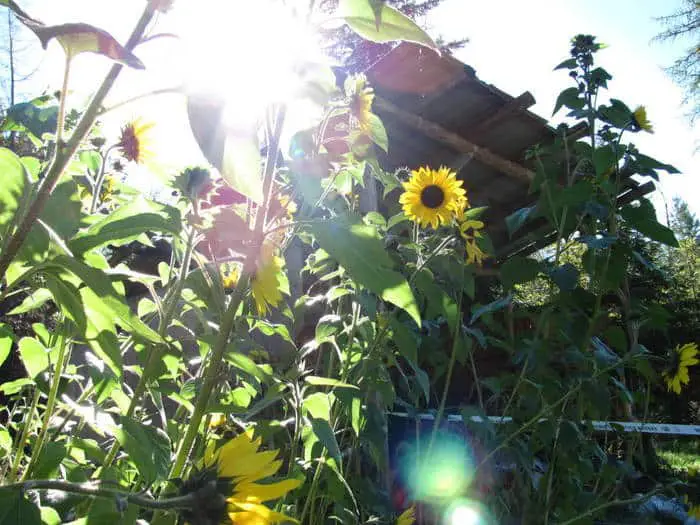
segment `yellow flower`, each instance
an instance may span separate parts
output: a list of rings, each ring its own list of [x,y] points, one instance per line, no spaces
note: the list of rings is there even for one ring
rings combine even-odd
[[[462,216],[467,203],[466,192],[462,187],[462,181],[457,179],[454,172],[445,167],[435,170],[421,167],[418,171],[412,171],[412,175],[408,182],[403,183],[404,193],[399,197],[405,215],[423,227],[430,225],[435,228],[442,224],[449,224],[455,216]]]
[[[192,509],[183,511],[182,516],[187,523],[214,523],[240,525],[262,525],[291,522],[298,523],[295,519],[270,509],[263,503],[281,498],[301,484],[301,479],[287,479],[269,483],[257,483],[276,474],[283,462],[277,459],[278,451],[259,451],[260,438],[254,440],[248,431],[229,441],[214,452],[212,446],[208,447],[205,455],[204,470],[195,472],[182,486],[180,494],[195,494],[195,504]],[[212,486],[217,491],[212,493]]]
[[[282,271],[284,260],[280,257],[275,255],[269,248],[264,247],[261,251],[261,256],[253,276],[251,286],[253,299],[255,303],[257,311],[260,316],[264,315],[269,311],[270,307],[275,307],[281,302],[282,298],[280,275]]]
[[[700,363],[700,359],[697,358],[698,352],[698,345],[695,343],[688,343],[681,346],[677,346],[672,354],[671,364],[667,370],[663,373],[663,377],[666,383],[668,391],[672,391],[678,395],[680,395],[683,385],[689,384],[689,367]]]
[[[222,267],[222,282],[224,289],[233,289],[238,282],[240,276],[240,272],[238,266],[231,265],[227,265]]]
[[[367,77],[363,74],[349,76],[346,81],[345,86],[346,94],[349,99],[348,103],[351,117],[357,125],[363,134],[370,135],[372,124],[372,104],[375,96],[372,88],[367,85]]]
[[[152,142],[152,129],[155,123],[144,122],[140,119],[135,119],[127,124],[122,128],[119,140],[116,145],[122,155],[126,160],[135,162],[138,164],[145,164],[151,159],[153,154],[150,149]]]
[[[481,266],[484,259],[488,257],[488,254],[481,250],[475,240],[471,240],[465,242],[466,252],[466,264],[475,264]]]
[[[211,415],[209,423],[209,429],[215,429],[222,426],[226,423],[226,418],[225,414],[221,413],[215,413]]]
[[[415,505],[412,505],[401,514],[396,521],[396,525],[412,525],[415,521]]]
[[[653,127],[647,116],[646,108],[643,106],[638,106],[633,113],[633,117],[634,123],[638,129],[645,131],[649,133],[653,133]]]

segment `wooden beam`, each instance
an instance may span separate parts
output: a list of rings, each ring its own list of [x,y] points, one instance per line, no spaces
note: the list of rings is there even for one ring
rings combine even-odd
[[[472,128],[469,131],[470,136],[475,136],[488,130],[501,122],[506,118],[512,115],[522,111],[534,105],[536,101],[532,94],[526,91],[517,97],[511,100],[502,106],[496,111],[491,113],[488,117],[480,121]]]
[[[378,112],[385,112],[404,124],[422,133],[427,136],[443,143],[463,154],[472,154],[475,159],[482,163],[498,170],[506,175],[524,182],[531,182],[535,175],[523,166],[499,156],[486,148],[478,146],[455,133],[448,130],[437,124],[402,109],[390,102],[380,97],[376,97],[374,103]]]

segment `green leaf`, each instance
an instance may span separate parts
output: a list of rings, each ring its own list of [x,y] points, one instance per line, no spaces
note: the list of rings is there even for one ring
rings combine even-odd
[[[31,101],[16,104],[8,109],[0,131],[14,131],[27,132],[31,141],[39,145],[43,136],[48,133],[54,133],[57,125],[58,107],[56,104],[46,105],[45,97],[40,97]]]
[[[317,392],[306,397],[303,401],[302,405],[306,412],[313,418],[320,418],[327,421],[330,419],[331,403],[331,394],[321,392]]]
[[[264,383],[269,382],[269,375],[251,359],[245,355],[235,351],[226,352],[226,359],[237,368]]]
[[[27,378],[21,378],[16,380],[4,383],[0,387],[0,393],[10,396],[20,392],[22,388],[26,386],[35,384],[34,380]]]
[[[562,106],[565,106],[572,109],[580,109],[584,107],[585,101],[581,97],[577,88],[573,87],[564,90],[560,93],[556,101],[554,110],[552,115],[556,114]]]
[[[485,314],[494,312],[502,309],[506,307],[510,304],[512,300],[512,295],[507,296],[502,298],[494,301],[486,305],[476,307],[472,309],[472,318],[469,324],[474,324],[478,318]]]
[[[218,169],[225,180],[234,189],[257,203],[262,203],[263,198],[260,147],[258,141],[257,125],[235,129],[223,123],[223,115],[226,108],[226,103],[209,95],[194,95],[189,97],[187,106],[190,125],[194,136],[203,154],[212,165]]]
[[[439,46],[415,22],[396,9],[386,4],[381,4],[381,12],[375,11],[376,5],[373,7],[371,0],[340,0],[337,15],[345,20],[349,27],[364,39],[380,43],[400,40],[418,43],[439,52]]]
[[[166,479],[171,465],[171,445],[168,436],[160,429],[151,425],[146,425],[123,416],[119,418],[122,425],[114,430],[114,435],[134,463],[147,484]]]
[[[373,113],[369,115],[370,127],[370,137],[372,141],[384,151],[388,153],[388,136],[384,124],[378,116]]]
[[[118,62],[136,69],[144,69],[143,63],[130,51],[125,48],[113,37],[106,31],[84,23],[69,23],[52,26],[47,26],[36,21],[19,19],[35,33],[40,40],[43,48],[46,49],[50,40],[56,37],[68,57],[72,58],[81,53],[88,52],[99,54]]]
[[[506,217],[505,221],[508,232],[511,238],[515,232],[520,229],[530,216],[535,210],[537,206],[531,206],[529,207],[525,207],[520,209]]]
[[[55,188],[40,215],[41,221],[49,227],[62,240],[71,238],[79,229],[81,220],[81,203],[76,182],[71,179],[65,179]],[[51,238],[45,227],[38,223],[32,228],[20,252],[21,260],[38,262],[46,258],[50,246]]]
[[[0,458],[3,458],[9,455],[12,450],[12,438],[8,430],[4,427],[0,427]]]
[[[80,152],[79,157],[80,162],[83,163],[92,175],[94,178],[99,172],[101,167],[102,161],[102,157],[97,151],[93,150],[87,150]]]
[[[19,157],[7,148],[0,148],[0,173],[2,176],[2,184],[0,184],[0,234],[5,235],[5,228],[14,218],[15,214],[18,209],[26,188],[28,177],[24,166]]]
[[[521,256],[515,256],[510,258],[502,265],[500,270],[501,280],[506,289],[512,288],[515,284],[524,283],[535,279],[542,269],[542,264],[534,259]]]
[[[406,222],[409,220],[407,216],[402,212],[399,213],[389,218],[386,228],[388,230],[401,223]]]
[[[85,340],[98,357],[107,364],[117,378],[122,378],[122,357],[117,336],[117,332],[113,316],[103,306],[101,299],[90,288],[83,288],[79,291],[87,322],[84,331]]]
[[[93,224],[85,231],[79,233],[69,243],[70,250],[77,256],[85,252],[110,244],[116,246],[121,246],[135,240],[146,232],[170,233],[176,236],[179,234],[181,219],[179,211],[174,207],[154,202],[139,196],[134,200],[113,211],[103,219]]]
[[[609,144],[604,146],[603,146],[596,149],[593,154],[593,162],[597,176],[601,176],[612,170],[617,166],[618,160],[618,154],[616,153],[614,145]]]
[[[59,442],[50,442],[45,444],[36,463],[31,472],[31,476],[36,479],[49,479],[55,476],[58,469],[61,463],[68,453],[65,443]]]
[[[323,445],[328,451],[330,455],[334,458],[337,464],[341,464],[341,453],[333,430],[327,420],[318,418],[311,418],[310,421],[315,434]]]
[[[108,276],[100,270],[88,266],[70,257],[59,255],[44,264],[45,268],[49,269],[53,268],[59,272],[66,270],[82,280],[85,284],[95,294],[94,308],[105,316],[112,316],[114,321],[146,340],[154,342],[162,342],[161,338],[157,333],[142,322],[131,310],[114,288]]]
[[[412,362],[418,362],[418,342],[415,333],[402,323],[392,317],[390,321],[390,325],[392,330],[392,335],[391,339],[401,355]]]
[[[331,378],[322,377],[316,376],[307,376],[303,379],[310,385],[317,386],[328,386],[336,388],[340,388],[358,390],[360,389],[357,386],[350,384]]]
[[[560,266],[549,272],[549,276],[562,291],[571,291],[578,285],[579,275],[579,271],[571,263],[567,263]]]
[[[382,241],[375,228],[364,224],[356,218],[335,219],[308,225],[320,246],[327,252],[342,266],[353,279],[386,301],[393,304],[406,311],[420,327],[420,314],[412,291],[405,277],[393,269],[393,263],[386,250]]]
[[[14,335],[11,329],[4,323],[0,323],[0,367],[5,361],[10,353],[14,339]]]
[[[333,314],[329,314],[321,317],[316,325],[315,334],[315,340],[318,345],[332,340],[339,333],[343,330],[343,327],[340,316]]]
[[[50,507],[41,507],[40,511],[42,523],[44,525],[61,525],[62,521],[60,516],[58,512],[54,509]]]
[[[575,58],[571,58],[562,62],[554,68],[554,70],[565,69],[574,69],[578,66],[577,61]]]
[[[34,379],[42,372],[48,368],[50,364],[49,360],[48,351],[38,340],[30,337],[24,337],[19,342],[18,347],[20,358],[28,374],[29,378]]]
[[[83,332],[87,324],[86,314],[77,288],[71,283],[50,272],[45,272],[44,275],[46,288],[50,291],[55,304],[67,318],[74,322],[80,331]]]
[[[52,299],[52,294],[47,288],[41,288],[36,290],[26,297],[24,299],[21,304],[16,307],[9,312],[8,315],[16,315],[23,314],[38,308],[45,304],[48,300]]]
[[[0,525],[42,525],[40,509],[34,503],[30,502],[20,490],[0,487]]]
[[[460,318],[456,302],[445,292],[443,288],[435,283],[435,279],[431,272],[426,269],[424,269],[416,274],[413,281],[416,287],[427,300],[428,306],[426,314],[431,318],[440,315],[446,320],[453,334]]]
[[[250,330],[257,330],[267,336],[278,336],[290,344],[295,345],[287,327],[283,324],[272,323],[264,320],[256,320]]]
[[[626,205],[621,209],[620,214],[627,223],[636,230],[650,239],[673,247],[678,247],[678,242],[673,231],[656,220],[656,213],[653,204],[646,199],[640,199],[640,206]]]

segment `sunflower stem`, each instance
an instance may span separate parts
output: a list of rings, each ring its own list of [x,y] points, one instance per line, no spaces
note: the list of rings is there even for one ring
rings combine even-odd
[[[2,489],[15,489],[23,491],[32,490],[55,490],[75,494],[81,494],[99,498],[121,499],[138,506],[155,510],[173,510],[191,507],[195,502],[194,494],[156,500],[152,498],[90,483],[74,483],[57,480],[27,480],[19,483],[4,485]]]
[[[31,472],[41,454],[49,428],[50,419],[54,414],[54,410],[56,403],[60,381],[70,353],[70,344],[64,332],[59,335],[58,348],[58,354],[46,405],[40,431],[33,448],[31,458],[26,468],[22,477],[23,482]],[[66,330],[64,325],[63,330]]]
[[[6,275],[7,270],[22,246],[68,164],[83,140],[92,128],[105,98],[109,92],[122,69],[123,65],[115,62],[95,94],[64,148],[59,146],[58,139],[55,155],[39,188],[36,196],[15,232],[10,239],[0,258],[0,278]],[[138,44],[154,14],[150,1],[146,6],[129,39],[124,47],[130,51]]]

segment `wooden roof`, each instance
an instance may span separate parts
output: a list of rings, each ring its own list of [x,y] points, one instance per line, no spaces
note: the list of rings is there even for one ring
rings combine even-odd
[[[448,55],[439,55],[433,51],[410,43],[402,43],[369,68],[366,73],[377,95],[373,107],[384,123],[390,137],[389,154],[380,159],[385,169],[414,168],[424,165],[452,167],[465,182],[471,206],[489,206],[484,219],[499,260],[515,253],[530,253],[545,246],[552,232],[545,221],[535,221],[510,239],[505,224],[505,218],[518,209],[536,203],[537,195],[528,193],[534,175],[525,162],[525,152],[535,144],[552,142],[556,131],[542,118],[528,110],[536,101],[528,91],[514,98],[494,86],[478,79],[473,68]],[[632,190],[637,197],[654,189],[653,183],[641,185],[631,180],[624,192],[629,202]],[[571,128],[572,138],[579,138],[587,132],[585,127]]]

